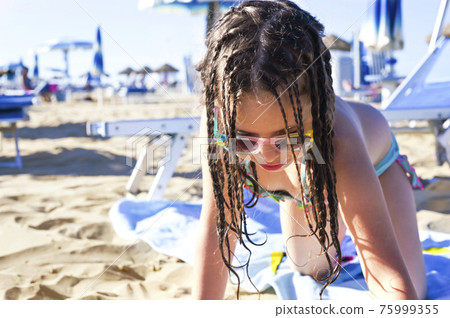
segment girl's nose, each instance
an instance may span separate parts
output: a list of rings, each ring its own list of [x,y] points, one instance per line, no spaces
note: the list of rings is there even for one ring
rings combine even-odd
[[[268,144],[264,144],[266,145],[263,145],[260,152],[260,156],[264,159],[265,162],[261,162],[262,164],[279,163],[277,160],[279,156],[279,152],[275,149],[274,145]]]

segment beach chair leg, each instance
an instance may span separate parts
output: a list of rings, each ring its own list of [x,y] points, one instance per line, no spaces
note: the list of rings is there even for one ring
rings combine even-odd
[[[440,166],[449,159],[446,154],[446,149],[443,147],[441,145],[438,141],[439,136],[444,132],[443,124],[445,120],[438,119],[436,120],[430,120],[429,122],[429,126],[435,136],[436,146],[436,152],[437,164]]]
[[[1,166],[19,168],[17,169],[22,169],[23,165],[22,164],[22,159],[20,153],[19,144],[19,140],[16,127],[16,123],[11,123],[8,127],[1,130],[0,131],[0,150],[2,150],[3,142],[3,136],[4,130],[10,131],[14,139],[15,146],[16,150],[16,158],[15,162],[10,162],[1,164]]]
[[[166,154],[166,157],[164,158],[165,162],[158,170],[155,178],[148,193],[147,200],[155,200],[162,199],[165,190],[175,170],[178,161],[181,156],[182,152],[186,145],[189,134],[188,133],[184,134],[178,134],[174,135],[172,139],[172,143],[170,147],[170,152]]]
[[[448,128],[439,136],[438,137],[438,142],[445,150],[446,157],[446,161],[450,164],[450,128]]]
[[[18,138],[15,122],[13,125],[12,132],[14,136],[15,141],[16,153],[16,165],[18,169],[22,169],[23,165],[22,164],[22,159],[20,153]]]
[[[134,195],[138,194],[139,190],[139,185],[144,175],[145,175],[147,171],[146,167],[147,159],[147,147],[145,147],[142,151],[130,177],[126,187],[127,191],[133,195]]]

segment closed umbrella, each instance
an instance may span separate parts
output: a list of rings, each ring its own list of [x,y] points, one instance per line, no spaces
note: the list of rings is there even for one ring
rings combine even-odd
[[[96,36],[96,42],[94,48],[95,48],[94,61],[94,66],[93,70],[92,75],[96,77],[100,77],[104,72],[104,67],[102,49],[101,33],[101,29],[98,25]]]
[[[402,50],[404,46],[404,42],[402,32],[402,23],[401,4],[401,0],[381,0],[380,24],[377,47],[377,50],[382,51]]]
[[[360,32],[360,39],[366,48],[376,54],[380,53],[385,63],[385,73],[387,73],[387,77],[393,77],[393,66],[396,62],[396,60],[393,56],[393,51],[402,49],[404,45],[402,30],[401,0],[376,0],[368,11]]]
[[[69,38],[64,38],[58,39],[51,40],[42,46],[36,51],[39,53],[43,53],[51,51],[59,51],[63,52],[65,64],[65,76],[69,78],[69,72],[68,53],[73,50],[80,49],[92,49],[94,43],[87,41],[77,40]]]
[[[38,59],[38,54],[35,54],[34,60],[35,58],[35,63],[33,71],[33,77],[36,79],[40,78],[39,77]]]
[[[360,38],[367,49],[378,52],[385,51],[389,51],[402,49],[404,44],[402,32],[401,0],[376,0],[369,9],[363,22],[360,34]]]
[[[380,24],[381,4],[381,0],[377,0],[373,4],[371,0],[370,2],[372,3],[367,12],[362,24],[360,33],[359,38],[363,43],[366,48],[372,50],[377,50],[379,29]]]

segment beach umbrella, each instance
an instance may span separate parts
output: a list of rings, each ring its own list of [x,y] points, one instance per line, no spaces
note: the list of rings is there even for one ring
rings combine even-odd
[[[359,38],[366,48],[372,50],[376,50],[377,48],[379,28],[380,22],[381,4],[381,0],[376,0],[367,11],[364,19],[363,20],[359,36]]]
[[[145,75],[149,73],[152,73],[153,71],[150,67],[146,66],[143,67],[137,71],[135,72],[138,74],[145,74]]]
[[[401,0],[382,0],[381,2],[380,23],[377,47],[378,51],[384,51],[401,50],[404,46],[404,42],[402,32],[402,19]]]
[[[375,52],[398,50],[403,48],[404,43],[402,33],[401,0],[377,0],[374,2],[370,0],[371,6],[368,11],[361,27],[360,38],[366,48]]]
[[[178,72],[178,69],[177,69],[172,66],[168,64],[165,64],[161,66],[153,71],[154,72],[163,74],[163,83],[167,83],[168,81],[168,77],[169,73],[173,73]]]
[[[33,77],[36,79],[38,79],[39,75],[38,60],[38,56],[39,55],[35,54],[34,59],[35,59],[35,63],[33,71]]]
[[[351,51],[351,44],[345,41],[333,34],[331,34],[324,37],[323,40],[324,43],[328,49],[333,50],[347,51]]]
[[[380,55],[383,60],[383,71],[386,77],[392,77],[394,72],[393,67],[397,61],[393,56],[393,51],[398,50],[403,48],[404,44],[402,32],[401,0],[377,0],[374,2],[370,1],[371,5],[363,22],[360,34],[360,39],[366,48],[370,51]]]
[[[69,70],[68,55],[69,51],[80,49],[92,49],[93,45],[93,42],[79,40],[68,38],[64,38],[60,39],[54,39],[49,41],[37,50],[38,53],[43,53],[51,51],[59,51],[63,52],[65,65],[65,73],[66,77],[69,77]]]
[[[102,51],[101,30],[100,26],[98,26],[96,36],[96,42],[94,48],[95,48],[94,61],[94,65],[92,75],[96,77],[100,77],[104,72],[103,56]]]
[[[153,71],[158,73],[160,72],[163,73],[178,72],[178,69],[168,64],[165,64],[163,65]]]
[[[130,67],[128,67],[118,73],[120,75],[128,75],[132,73],[133,72],[135,72],[135,70]]]
[[[225,11],[231,6],[236,5],[246,0],[227,1],[217,0],[139,0],[138,5],[139,10],[150,9],[160,12],[184,12],[188,11],[192,14],[207,14],[207,31],[209,31],[214,23],[221,15],[221,11]]]

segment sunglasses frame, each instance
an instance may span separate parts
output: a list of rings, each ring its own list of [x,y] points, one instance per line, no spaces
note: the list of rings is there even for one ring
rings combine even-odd
[[[270,138],[257,137],[251,136],[237,136],[236,139],[243,141],[246,145],[246,141],[250,143],[256,142],[257,146],[255,149],[247,151],[234,151],[238,155],[254,155],[259,153],[264,145],[268,144],[272,145],[274,149],[281,153],[282,151],[275,143],[280,140],[290,140],[295,138],[296,141],[299,135],[296,131],[295,133],[289,134],[286,139],[286,135],[275,136]],[[218,132],[217,115],[217,108],[215,108],[214,123],[214,137],[217,139],[216,142],[219,146],[222,146],[225,150],[230,151],[226,145],[227,138],[226,135]],[[305,141],[307,140],[310,142],[306,144],[306,148],[304,143],[298,149],[294,149],[294,151],[298,151],[303,150],[305,152],[312,148],[313,144],[313,130],[310,130],[304,133]]]

